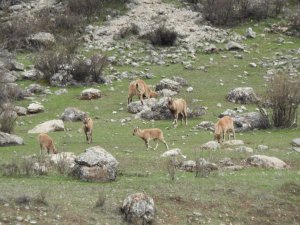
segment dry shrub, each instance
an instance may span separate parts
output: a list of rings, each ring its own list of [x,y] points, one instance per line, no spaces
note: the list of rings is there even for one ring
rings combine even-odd
[[[0,122],[1,126],[0,131],[3,132],[8,133],[12,133],[14,129],[15,123],[17,119],[17,114],[14,110],[14,105],[7,103],[0,106]]]
[[[22,195],[21,195],[15,198],[15,203],[18,205],[29,205],[32,201],[32,200],[31,196],[29,196],[24,194]]]
[[[87,59],[76,59],[72,66],[71,73],[74,79],[81,82],[89,82],[104,83],[105,81],[103,77],[103,71],[104,69],[108,64],[107,56],[97,55],[98,54],[94,55],[90,58],[86,60]]]
[[[102,208],[104,206],[106,199],[106,195],[102,193],[99,193],[98,196],[97,200],[95,204],[94,208]]]
[[[69,9],[72,13],[76,13],[75,14],[89,17],[90,16],[100,12],[103,7],[103,0],[84,0],[86,1],[78,0],[68,0],[67,3]]]
[[[297,124],[297,111],[300,101],[300,77],[292,78],[288,75],[284,73],[280,72],[276,74],[269,84],[268,87],[266,97],[271,109],[271,119],[275,127],[290,127]]]
[[[60,175],[69,175],[72,169],[70,168],[70,164],[67,160],[66,157],[63,156],[57,163],[55,166],[56,169]]]
[[[168,158],[167,165],[167,171],[169,176],[172,181],[174,181],[176,176],[176,164],[177,166],[176,159],[174,158],[170,158],[169,160]]]
[[[126,38],[131,35],[138,35],[140,31],[140,28],[135,24],[133,23],[129,26],[128,26],[121,28],[117,36],[113,37],[116,39],[122,39]]]
[[[48,202],[46,198],[47,197],[47,193],[48,193],[47,189],[44,189],[40,190],[40,191],[34,199],[35,204],[40,205],[42,205],[47,206],[48,204]]]
[[[297,10],[292,16],[290,20],[291,27],[289,27],[293,30],[300,31],[300,6]]]
[[[35,68],[43,72],[45,76],[44,77],[47,82],[50,82],[51,77],[60,70],[65,70],[69,63],[72,56],[68,54],[66,49],[57,47],[57,49],[51,50],[47,50],[40,53],[39,53],[35,59]]]
[[[178,35],[177,31],[169,30],[165,25],[161,25],[156,29],[147,34],[144,35],[144,38],[145,37],[150,40],[150,41],[153,45],[164,46],[171,46],[175,45]]]
[[[0,43],[2,42],[1,46],[9,50],[14,50],[19,49],[26,48],[27,44],[26,43],[26,39],[29,35],[33,33],[34,30],[33,21],[28,19],[20,18],[14,18],[9,21],[4,23],[0,23],[0,31],[1,29],[0,36]]]
[[[204,17],[214,25],[230,25],[235,24],[242,21],[246,19],[250,19],[259,20],[264,19],[268,17],[274,17],[278,15],[286,4],[288,0],[264,0],[256,2],[249,0],[198,0],[203,5],[202,10]]]

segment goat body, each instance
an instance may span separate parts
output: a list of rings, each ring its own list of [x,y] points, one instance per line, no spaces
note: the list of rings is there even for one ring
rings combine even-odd
[[[92,141],[93,125],[93,120],[90,118],[86,116],[83,119],[83,125],[84,123],[83,129],[86,136],[86,139],[89,145]]]
[[[132,97],[136,95],[138,96],[143,106],[143,98],[147,98],[148,99],[153,97],[153,98],[157,97],[157,93],[156,92],[151,90],[147,84],[142,80],[138,79],[138,80],[133,81],[129,84],[128,95],[128,105],[131,101],[132,103]]]
[[[174,127],[176,127],[178,122],[178,118],[179,114],[182,116],[181,120],[181,124],[183,124],[183,118],[185,118],[185,125],[187,125],[187,105],[185,100],[181,98],[179,99],[169,99],[168,103],[168,107],[174,117],[174,119],[173,123]]]
[[[50,136],[44,133],[38,135],[38,141],[40,145],[40,152],[42,155],[42,151],[46,149],[48,154],[51,152],[54,154],[58,153],[57,152],[57,150],[55,146],[53,141]]]
[[[225,135],[227,132],[228,136],[228,140],[230,140],[230,136],[229,132],[232,132],[235,140],[235,132],[234,128],[233,119],[232,118],[228,116],[225,116],[218,120],[219,121],[215,124],[214,139],[215,140],[216,140],[220,143],[222,137],[222,141],[226,140],[225,139]]]
[[[145,129],[141,130],[140,128],[135,128],[133,132],[133,135],[137,135],[138,136],[142,139],[143,139],[147,148],[147,151],[149,148],[153,148],[149,145],[150,140],[158,141],[156,140],[158,140],[164,143],[166,147],[167,151],[169,148],[165,140],[164,139],[163,133],[160,129],[156,128]],[[156,150],[158,146],[158,142],[157,142],[155,147],[154,150]]]

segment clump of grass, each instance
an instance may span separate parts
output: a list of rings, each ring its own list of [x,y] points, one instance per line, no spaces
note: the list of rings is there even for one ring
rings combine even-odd
[[[106,195],[103,193],[99,193],[98,196],[97,200],[95,204],[94,208],[102,208],[104,206],[106,199]]]
[[[15,198],[14,201],[17,205],[29,205],[32,201],[32,197],[24,194],[22,195],[21,195]]]
[[[47,197],[47,193],[48,193],[46,189],[42,189],[44,190],[41,190],[35,198],[34,200],[35,204],[40,205],[42,205],[47,206],[48,204],[48,202],[46,198]]]
[[[62,156],[62,157],[57,163],[55,166],[56,169],[60,175],[66,175],[70,174],[71,171],[70,164],[64,156]]]
[[[176,164],[176,159],[172,157],[173,158],[168,159],[167,164],[167,171],[169,176],[172,181],[174,181],[176,176],[176,168],[177,162]]]
[[[281,187],[280,190],[283,192],[291,194],[298,196],[300,196],[300,185],[299,183],[291,182],[286,182],[288,183],[284,183]]]

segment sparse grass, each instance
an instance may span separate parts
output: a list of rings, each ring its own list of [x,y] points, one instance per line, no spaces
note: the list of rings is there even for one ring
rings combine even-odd
[[[187,99],[188,104],[195,106],[208,106],[208,113],[200,119],[189,119],[187,127],[183,126],[173,129],[170,121],[152,121],[133,120],[124,126],[118,120],[130,116],[126,109],[127,88],[130,81],[115,82],[111,85],[116,91],[110,91],[110,86],[99,86],[104,97],[90,101],[80,101],[76,98],[85,87],[73,87],[68,89],[68,94],[61,96],[52,95],[44,96],[36,96],[36,100],[41,101],[47,110],[43,113],[18,118],[18,122],[25,123],[15,127],[15,133],[23,137],[26,145],[11,147],[1,147],[0,152],[0,164],[14,159],[16,153],[22,155],[28,155],[40,153],[36,135],[26,133],[37,124],[46,120],[58,118],[66,107],[74,106],[88,113],[94,120],[94,145],[100,145],[115,156],[119,163],[123,176],[118,176],[116,181],[111,183],[95,183],[81,182],[56,173],[50,173],[46,176],[30,177],[12,177],[0,176],[0,191],[3,196],[17,196],[27,190],[26,195],[35,196],[39,191],[50,187],[52,194],[46,198],[49,207],[48,216],[42,219],[43,224],[56,224],[55,215],[60,214],[60,224],[94,224],[99,221],[104,224],[125,224],[117,211],[127,194],[144,191],[154,198],[157,209],[155,224],[187,224],[187,214],[199,212],[203,215],[201,219],[211,224],[284,224],[300,224],[299,216],[300,202],[298,193],[299,183],[300,155],[290,149],[290,141],[299,136],[299,128],[287,129],[271,129],[237,134],[237,139],[241,139],[250,147],[254,149],[254,154],[263,154],[278,157],[290,165],[292,169],[282,170],[270,170],[255,168],[247,168],[241,171],[218,171],[204,179],[195,177],[195,173],[176,171],[176,178],[173,182],[168,175],[165,162],[159,155],[165,151],[163,144],[155,151],[145,151],[144,143],[132,136],[132,128],[138,125],[142,128],[157,127],[164,131],[165,138],[171,147],[180,147],[188,159],[204,158],[211,162],[216,163],[225,157],[230,157],[235,164],[239,164],[250,154],[222,150],[214,151],[200,151],[200,145],[213,138],[210,132],[191,129],[205,119],[215,121],[217,116],[226,109],[239,106],[225,101],[225,96],[230,89],[239,86],[252,86],[258,94],[263,93],[265,89],[263,77],[265,69],[259,66],[255,68],[248,67],[250,62],[258,62],[265,57],[271,58],[278,51],[288,54],[288,50],[299,48],[300,39],[284,36],[285,41],[290,43],[278,45],[276,41],[280,34],[266,34],[265,38],[258,35],[256,39],[244,41],[250,53],[243,53],[244,60],[236,59],[230,51],[214,55],[196,54],[195,67],[204,65],[208,67],[208,71],[194,70],[185,70],[181,64],[166,66],[148,66],[155,77],[146,83],[156,84],[162,76],[169,77],[176,75],[186,78],[195,91],[188,93],[183,89],[179,96]],[[59,150],[70,151],[79,154],[89,147],[82,132],[77,132],[82,126],[81,122],[66,122],[65,126],[72,137],[66,141],[63,137],[63,131],[50,134]],[[271,21],[265,21],[254,27],[250,22],[235,29],[239,34],[244,34],[246,28],[250,26],[258,33]],[[105,195],[105,204],[100,204],[101,210],[93,211],[98,193]],[[15,209],[0,205],[0,211],[12,216]],[[268,145],[270,150],[260,151],[255,148],[260,144]],[[30,100],[18,101],[17,105],[27,106]],[[131,70],[130,66],[118,67],[120,71]],[[30,81],[23,81],[18,84],[24,87],[29,85]],[[249,111],[255,110],[256,105],[246,105]],[[200,103],[192,103],[192,99],[202,99]],[[238,78],[247,70],[249,75]],[[222,109],[215,106],[218,102],[222,103]],[[39,212],[32,210],[33,215],[38,216]],[[224,85],[219,85],[222,78]],[[215,59],[211,63],[209,57]],[[53,87],[51,91],[59,90]],[[235,69],[232,65],[239,65]]]

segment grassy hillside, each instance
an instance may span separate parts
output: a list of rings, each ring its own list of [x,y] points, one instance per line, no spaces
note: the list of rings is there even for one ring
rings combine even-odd
[[[258,64],[262,59],[274,57],[277,51],[287,55],[289,50],[300,48],[300,39],[266,32],[264,37],[259,35],[268,22],[262,22],[257,25],[251,23],[240,26],[233,30],[243,35],[246,28],[250,26],[259,34],[256,38],[244,40],[249,53],[243,53],[244,59],[237,59],[234,53],[226,51],[209,55],[197,51],[194,67],[207,66],[207,72],[200,70],[187,70],[180,64],[164,66],[146,66],[156,76],[146,82],[154,85],[163,77],[180,76],[186,79],[195,90],[190,94],[183,89],[179,96],[185,98],[191,106],[208,106],[207,114],[197,119],[189,119],[187,127],[179,126],[175,130],[171,125],[171,121],[146,121],[133,119],[124,126],[119,120],[131,116],[126,109],[128,80],[114,81],[112,85],[94,86],[100,89],[103,95],[101,99],[88,101],[78,100],[79,93],[86,87],[68,88],[68,93],[60,96],[52,95],[36,96],[36,100],[42,102],[46,109],[44,113],[18,118],[18,124],[15,128],[15,133],[24,138],[25,145],[0,148],[0,164],[16,160],[19,156],[38,154],[40,149],[35,136],[26,132],[39,123],[60,117],[66,107],[76,107],[89,113],[94,120],[94,145],[100,145],[113,155],[120,163],[120,174],[114,183],[87,183],[63,176],[54,171],[45,176],[29,177],[8,177],[0,176],[0,224],[16,224],[18,216],[23,218],[24,225],[35,220],[39,224],[124,224],[119,209],[124,198],[131,193],[145,191],[154,198],[157,214],[154,224],[294,224],[300,224],[300,154],[291,150],[290,141],[294,138],[299,138],[300,128],[260,130],[237,134],[237,139],[243,139],[246,146],[252,147],[255,154],[263,154],[280,158],[289,164],[292,168],[284,170],[270,170],[254,168],[247,168],[240,171],[217,171],[206,178],[196,178],[194,173],[176,171],[176,179],[172,182],[167,171],[167,161],[159,156],[166,150],[161,143],[157,151],[147,151],[142,140],[132,135],[133,127],[138,126],[143,128],[157,127],[162,129],[171,148],[176,147],[181,148],[184,154],[192,160],[202,157],[216,163],[225,157],[230,157],[236,165],[247,158],[249,154],[226,150],[206,151],[200,149],[201,144],[213,139],[212,132],[192,129],[203,120],[216,121],[216,116],[228,108],[232,109],[239,106],[225,101],[225,95],[233,88],[240,86],[252,86],[257,94],[263,94],[265,89],[263,76],[267,71]],[[85,141],[81,122],[65,122],[66,132],[55,132],[51,134],[59,151],[70,151],[76,154],[82,153],[89,146]],[[28,207],[20,206],[11,200],[8,205],[2,204],[1,198],[13,199],[18,196],[27,195],[34,197],[45,192],[47,205],[32,205]],[[93,208],[100,197],[106,200],[102,207]],[[269,149],[265,151],[256,150],[259,144],[268,145]],[[28,106],[30,100],[16,102],[17,105]],[[21,55],[19,59],[28,65],[27,56]],[[285,44],[277,44],[278,37],[284,37]],[[132,69],[127,66],[118,66],[119,71]],[[249,112],[255,110],[255,105],[246,105]],[[254,68],[249,66],[250,61],[257,63],[258,67]],[[20,81],[19,85],[26,87],[30,82]],[[192,103],[192,99],[200,99],[200,102]],[[217,107],[217,103],[222,103],[222,108]],[[59,88],[50,87],[53,92]],[[225,85],[220,86],[220,78]],[[244,75],[244,71],[248,71],[248,75]]]

